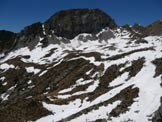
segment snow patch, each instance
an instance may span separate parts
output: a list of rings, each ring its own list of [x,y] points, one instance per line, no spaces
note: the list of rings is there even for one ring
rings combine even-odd
[[[40,72],[41,70],[40,69],[36,69],[33,67],[27,67],[25,68],[28,73],[32,73],[36,74]]]

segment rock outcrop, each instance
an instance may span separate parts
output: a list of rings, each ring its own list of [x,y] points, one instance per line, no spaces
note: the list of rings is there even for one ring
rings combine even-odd
[[[12,32],[4,30],[0,30],[0,52],[2,52],[6,51],[12,47],[15,39],[16,38],[16,34]]]
[[[148,26],[147,25],[146,32],[147,36],[150,35],[154,36],[158,36],[162,35],[162,20],[157,20],[159,21],[156,21]]]
[[[81,33],[97,33],[106,27],[113,28],[117,27],[116,23],[115,22],[112,18],[102,11],[98,9],[71,9],[73,10],[69,10],[61,11],[53,15],[50,19],[45,22],[45,26],[48,33],[54,30],[54,33],[58,36],[65,37],[69,39],[71,39]]]
[[[43,34],[43,32],[42,23],[38,22],[36,23],[35,23],[31,25],[27,26],[21,31],[20,35],[23,36],[28,37],[29,36],[33,36],[33,37],[37,35],[38,35],[42,36]]]

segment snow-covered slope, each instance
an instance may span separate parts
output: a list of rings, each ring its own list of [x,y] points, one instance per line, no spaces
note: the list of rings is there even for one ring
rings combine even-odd
[[[50,44],[44,48],[40,42],[44,39],[40,37],[36,46],[32,50],[26,46],[15,50],[9,53],[4,57],[0,59],[0,77],[1,81],[0,90],[1,105],[0,110],[0,116],[4,121],[11,120],[16,116],[21,115],[21,119],[25,121],[48,122],[92,122],[96,121],[119,122],[147,122],[151,121],[160,106],[160,99],[162,95],[162,82],[161,78],[162,70],[162,36],[149,36],[142,39],[134,39],[130,37],[131,33],[120,28],[113,30],[105,29],[96,35],[86,34],[81,34],[71,40],[67,43],[63,42],[61,37],[57,37],[57,41],[61,40],[60,43]],[[15,113],[6,119],[4,119],[11,112],[14,107]],[[110,34],[115,35],[108,38],[104,36]],[[23,111],[28,111],[28,113],[19,114]],[[32,112],[36,114],[31,115]],[[50,37],[52,35],[46,35]]]

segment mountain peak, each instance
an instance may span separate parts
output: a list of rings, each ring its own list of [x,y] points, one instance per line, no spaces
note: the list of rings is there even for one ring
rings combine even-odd
[[[58,36],[65,37],[69,39],[71,39],[81,33],[97,33],[106,27],[112,28],[117,27],[117,26],[114,20],[108,15],[99,9],[68,9],[70,10],[65,10],[58,12],[52,16],[45,22],[45,26],[48,33],[52,30],[54,30],[55,34]]]
[[[117,26],[111,17],[107,15],[99,9],[72,9],[58,12],[44,23],[37,22],[24,28],[21,32],[16,34],[8,31],[0,31],[0,118],[1,122],[78,122],[104,122],[108,121],[115,122],[151,122],[162,122],[162,102],[159,101],[162,96],[162,40],[161,22],[156,22],[146,27],[140,26],[138,23],[133,26],[126,25],[121,27],[115,27]]]

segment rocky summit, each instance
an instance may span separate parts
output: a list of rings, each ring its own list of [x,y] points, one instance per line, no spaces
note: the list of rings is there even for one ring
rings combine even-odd
[[[8,31],[0,30],[0,121],[3,122],[162,122],[162,41],[161,20],[155,22],[146,27],[136,24],[132,26],[127,25],[119,27],[110,16],[97,9],[74,9],[61,11],[55,14],[43,23],[37,22],[26,27],[19,33],[15,33]]]
[[[53,15],[50,19],[45,22],[45,26],[49,33],[52,29],[54,31],[57,36],[64,37],[71,39],[81,33],[94,33],[94,34],[98,33],[102,29],[106,27],[113,28],[117,27],[117,26],[113,19],[105,13],[102,11],[98,9],[73,9],[71,10],[61,11]]]

